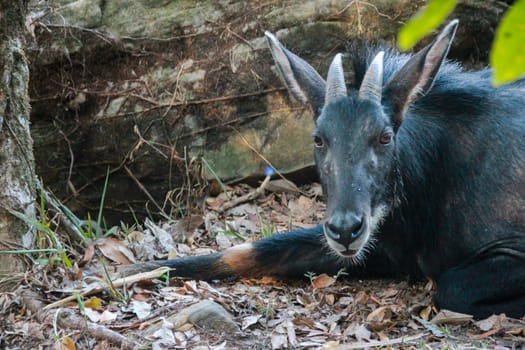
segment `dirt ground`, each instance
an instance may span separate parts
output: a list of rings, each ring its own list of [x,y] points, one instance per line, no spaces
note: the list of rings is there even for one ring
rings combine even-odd
[[[48,220],[56,226],[73,267],[66,267],[63,258],[49,255],[33,260],[33,268],[17,281],[20,285],[16,292],[0,294],[0,349],[272,349],[291,348],[326,349],[520,349],[525,348],[525,321],[494,315],[484,320],[473,320],[470,316],[437,309],[432,305],[432,283],[425,281],[415,283],[401,280],[351,280],[341,272],[338,276],[307,274],[302,281],[280,281],[270,278],[221,281],[199,281],[172,279],[168,285],[164,277],[138,277],[139,282],[133,283],[131,275],[121,285],[119,281],[109,282],[103,266],[110,272],[113,265],[138,261],[171,258],[217,251],[242,242],[284,232],[292,227],[307,227],[322,220],[324,209],[320,196],[320,186],[316,184],[298,188],[281,180],[269,182],[260,196],[255,189],[245,185],[227,187],[225,192],[207,199],[204,212],[182,219],[113,228],[82,248],[71,243],[50,211]],[[58,301],[62,302],[51,307],[45,306]]]

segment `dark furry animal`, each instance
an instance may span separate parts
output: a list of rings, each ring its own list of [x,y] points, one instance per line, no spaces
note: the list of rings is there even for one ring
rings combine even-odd
[[[457,21],[452,21],[431,44],[413,56],[374,49],[356,50],[343,57],[346,64],[351,63],[357,88],[347,89],[343,76],[342,55],[338,54],[331,64],[326,82],[309,64],[284,48],[272,34],[266,33],[271,51],[286,86],[297,100],[311,105],[316,114],[314,131],[315,157],[327,203],[326,223],[309,230],[298,230],[234,247],[216,254],[149,263],[151,266],[168,266],[174,268],[172,275],[202,279],[217,279],[233,276],[274,275],[284,277],[303,276],[306,271],[334,273],[345,266],[351,276],[395,276],[430,277],[438,283],[434,301],[440,307],[481,317],[497,312],[520,318],[525,314],[525,81],[519,81],[496,89],[490,86],[490,70],[468,72],[445,59],[457,26]]]

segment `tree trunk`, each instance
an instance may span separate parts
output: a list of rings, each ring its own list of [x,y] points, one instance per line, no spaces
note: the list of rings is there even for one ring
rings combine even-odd
[[[22,0],[0,0],[0,70],[1,74],[0,87],[0,250],[10,250],[30,247],[32,243],[32,228],[13,215],[10,211],[16,211],[33,218],[35,217],[35,178],[33,150],[33,144],[29,128],[29,116],[30,110],[28,92],[28,85],[29,71],[26,57],[23,50],[25,42],[25,19],[27,12],[28,1]],[[0,254],[0,269],[3,274],[22,270],[24,266],[20,255]]]

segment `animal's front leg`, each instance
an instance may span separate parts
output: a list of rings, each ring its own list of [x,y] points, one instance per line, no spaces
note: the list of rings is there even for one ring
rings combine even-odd
[[[504,313],[508,316],[519,318],[525,315],[525,253],[511,248],[498,248],[497,251],[485,253],[466,264],[448,270],[439,278],[435,298],[436,303],[439,307],[469,314],[477,318],[483,318],[495,313]]]
[[[360,266],[354,266],[348,261],[338,256],[327,247],[323,234],[322,225],[313,228],[291,231],[287,233],[274,235],[255,242],[242,244],[214,254],[188,257],[170,260],[150,262],[136,265],[134,272],[149,270],[157,267],[166,266],[173,269],[170,273],[171,277],[184,277],[207,280],[231,277],[250,277],[273,276],[285,278],[294,278],[303,277],[307,272],[335,274],[344,267],[351,276],[362,277],[371,276],[390,276],[394,275],[393,266],[381,252],[372,253]]]

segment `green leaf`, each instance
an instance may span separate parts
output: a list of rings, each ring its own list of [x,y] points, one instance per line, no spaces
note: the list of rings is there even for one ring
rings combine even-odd
[[[515,80],[525,75],[525,0],[517,0],[506,13],[497,29],[490,56],[490,62],[494,70],[492,78],[492,85],[498,86]]]
[[[452,11],[456,4],[456,0],[430,0],[427,6],[414,15],[403,27],[398,34],[398,46],[400,50],[405,51],[411,48],[422,38],[438,27]]]

